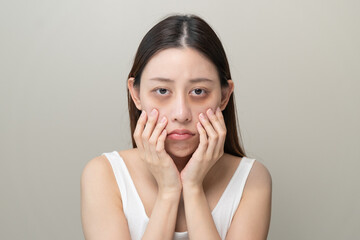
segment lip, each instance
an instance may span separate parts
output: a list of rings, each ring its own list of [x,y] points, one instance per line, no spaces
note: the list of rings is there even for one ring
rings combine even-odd
[[[186,129],[176,129],[174,130],[168,133],[170,134],[167,135],[174,134],[180,134],[178,135],[182,134],[185,134],[196,135],[190,131]]]
[[[177,129],[172,131],[166,136],[170,139],[177,140],[185,140],[190,138],[195,135],[195,134],[188,130],[184,129]]]

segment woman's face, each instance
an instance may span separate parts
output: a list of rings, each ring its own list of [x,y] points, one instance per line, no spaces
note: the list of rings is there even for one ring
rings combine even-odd
[[[196,125],[199,120],[199,114],[203,113],[207,116],[206,112],[210,107],[214,112],[217,107],[221,107],[222,94],[220,82],[215,65],[203,55],[196,50],[191,48],[169,48],[161,51],[154,55],[147,64],[144,69],[141,78],[139,95],[139,99],[141,104],[141,109],[146,111],[148,116],[154,107],[159,113],[158,122],[164,115],[168,121],[166,128],[168,134],[175,130],[188,130],[195,135],[182,139],[176,139],[175,135],[168,135],[165,141],[165,148],[168,153],[178,157],[185,157],[190,155],[197,149],[199,142],[199,134],[197,131]]]

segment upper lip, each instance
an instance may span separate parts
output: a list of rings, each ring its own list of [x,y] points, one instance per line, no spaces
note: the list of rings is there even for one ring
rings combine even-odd
[[[184,129],[176,129],[172,131],[167,135],[174,134],[188,134],[195,135],[195,134],[188,130]]]

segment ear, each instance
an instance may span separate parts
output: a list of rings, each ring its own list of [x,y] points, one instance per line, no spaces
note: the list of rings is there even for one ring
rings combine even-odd
[[[142,110],[142,108],[140,98],[140,86],[134,86],[135,79],[132,77],[128,79],[127,85],[132,99],[136,107],[140,110]]]
[[[221,101],[219,108],[220,106],[221,111],[223,111],[226,107],[230,97],[233,92],[234,88],[234,84],[232,80],[230,79],[226,81],[228,82],[228,86],[224,87],[223,86],[221,90],[222,94]]]

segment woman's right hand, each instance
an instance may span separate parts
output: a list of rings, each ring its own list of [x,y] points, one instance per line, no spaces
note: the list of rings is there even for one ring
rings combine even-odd
[[[166,117],[163,117],[157,124],[158,115],[158,111],[154,108],[148,118],[144,109],[138,120],[133,136],[139,151],[140,158],[145,162],[156,181],[158,185],[159,194],[166,194],[173,193],[177,194],[181,192],[182,186],[179,172],[172,159],[165,150],[165,141],[167,134],[165,127],[167,123]]]

